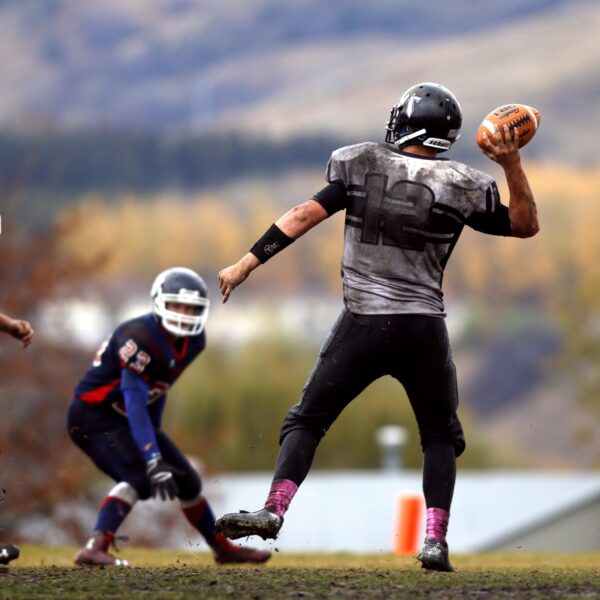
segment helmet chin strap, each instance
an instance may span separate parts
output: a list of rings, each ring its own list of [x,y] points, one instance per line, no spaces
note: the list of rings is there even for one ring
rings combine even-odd
[[[401,145],[403,145],[407,142],[424,134],[426,134],[426,129],[423,128],[410,134],[408,134],[397,140],[393,143],[396,147],[400,149]]]

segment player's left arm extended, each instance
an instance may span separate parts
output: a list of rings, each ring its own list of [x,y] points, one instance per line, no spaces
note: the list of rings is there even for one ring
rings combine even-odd
[[[532,191],[525,173],[522,167],[519,149],[519,137],[517,129],[511,134],[506,124],[502,131],[498,129],[495,135],[495,143],[491,142],[484,133],[484,138],[486,147],[483,151],[488,157],[496,162],[503,168],[505,175],[510,195],[508,213],[513,237],[526,238],[534,236],[539,230],[539,224],[537,214],[537,209]]]
[[[315,226],[327,218],[329,214],[321,204],[313,198],[303,203],[294,207],[279,218],[254,245],[251,250],[236,263],[220,271],[218,275],[219,286],[223,297],[223,304],[227,301],[232,291],[246,279],[254,269],[282,250]]]

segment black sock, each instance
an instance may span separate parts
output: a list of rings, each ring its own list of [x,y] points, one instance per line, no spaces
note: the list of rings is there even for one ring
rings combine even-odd
[[[449,445],[436,444],[426,449],[424,453],[423,488],[427,508],[433,507],[443,509],[449,513],[453,495],[456,476],[456,458],[453,446]]]
[[[302,429],[295,429],[288,433],[283,440],[280,449],[275,468],[274,480],[285,479],[291,480],[299,486],[304,480],[310,469],[320,438],[312,432]]]

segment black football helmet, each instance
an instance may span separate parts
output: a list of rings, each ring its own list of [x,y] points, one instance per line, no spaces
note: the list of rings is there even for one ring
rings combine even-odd
[[[174,267],[164,271],[157,276],[151,288],[151,296],[153,300],[153,311],[158,317],[166,330],[178,336],[188,336],[199,335],[203,330],[208,317],[209,307],[208,292],[207,287],[202,277],[192,270],[184,267]],[[186,315],[167,308],[167,303],[177,303],[194,306],[195,310],[193,315]]]
[[[439,151],[447,151],[458,138],[462,122],[462,112],[456,97],[445,87],[436,83],[424,82],[413,86],[405,92],[398,103],[392,108],[390,118],[386,128],[386,142],[393,144],[399,148],[409,144],[421,145],[433,148]]]

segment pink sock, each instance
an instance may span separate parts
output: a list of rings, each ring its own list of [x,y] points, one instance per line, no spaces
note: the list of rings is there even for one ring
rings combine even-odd
[[[273,481],[267,500],[265,503],[265,508],[279,516],[283,517],[289,506],[298,488],[298,487],[293,481],[286,479],[280,479]]]
[[[428,508],[426,514],[426,538],[433,538],[441,542],[445,541],[448,525],[450,513],[440,508]]]

